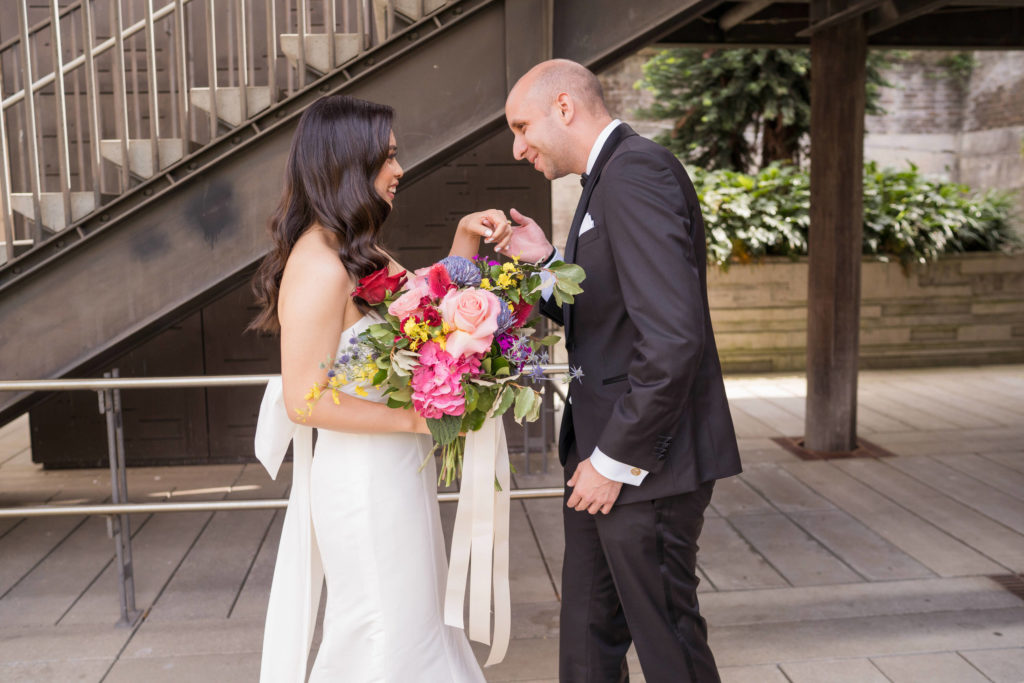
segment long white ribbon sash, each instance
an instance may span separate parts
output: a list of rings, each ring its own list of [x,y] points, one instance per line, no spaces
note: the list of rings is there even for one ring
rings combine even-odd
[[[456,513],[445,598],[445,624],[459,628],[464,628],[463,616],[467,577],[470,585],[469,638],[492,646],[485,667],[501,662],[506,654],[510,637],[509,541],[510,491],[510,468],[504,428],[500,418],[487,418],[480,430],[468,434],[466,438],[460,494]],[[494,622],[493,643],[490,636],[492,586],[494,602]],[[495,491],[495,478],[502,490]]]
[[[290,443],[294,443],[291,493],[283,524],[268,606],[261,662],[260,681],[266,683],[301,683],[305,680],[310,648],[313,638],[324,575],[310,511],[310,482],[312,459],[312,428],[290,422],[284,403],[281,379],[277,376],[269,381],[262,401],[255,439],[256,456],[275,480]]]

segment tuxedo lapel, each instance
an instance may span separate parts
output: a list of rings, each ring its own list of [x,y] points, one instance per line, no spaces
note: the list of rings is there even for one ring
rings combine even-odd
[[[584,187],[572,221],[566,245],[566,260],[569,264],[575,262],[577,243],[582,222],[587,213],[590,199],[604,166],[622,140],[636,134],[626,123],[620,123],[609,135],[589,174],[589,178]],[[566,303],[563,307],[563,317],[566,341],[570,344],[572,328],[571,323],[572,307]]]

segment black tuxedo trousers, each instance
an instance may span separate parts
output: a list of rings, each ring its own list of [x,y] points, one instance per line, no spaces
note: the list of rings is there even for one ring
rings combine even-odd
[[[631,643],[635,645],[645,679],[649,683],[717,683],[720,679],[708,642],[706,623],[699,611],[696,592],[699,579],[696,573],[697,542],[715,482],[707,482],[694,491],[636,503],[617,504],[607,516],[562,508],[566,543],[562,575],[563,590],[560,614],[559,679],[561,683],[624,683],[629,680],[626,655]],[[567,482],[580,461],[572,447],[564,472]],[[572,491],[567,486],[564,503]]]

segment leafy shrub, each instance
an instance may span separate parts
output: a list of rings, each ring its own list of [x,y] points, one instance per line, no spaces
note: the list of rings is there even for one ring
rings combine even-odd
[[[865,165],[863,253],[885,259],[893,257],[905,264],[930,260],[949,252],[1008,250],[1020,244],[1012,229],[1013,205],[1010,195],[992,191],[974,197],[966,186],[927,178],[912,164],[908,170],[883,169],[871,161]],[[728,170],[708,171],[698,168],[690,169],[705,218],[709,262],[725,266],[732,262],[747,262],[763,256],[786,256],[794,258],[806,255],[810,202],[809,172],[792,165],[775,163],[752,175]]]

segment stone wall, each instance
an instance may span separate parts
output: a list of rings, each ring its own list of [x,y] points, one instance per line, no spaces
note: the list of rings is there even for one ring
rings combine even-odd
[[[1024,255],[968,254],[944,257],[933,264],[913,267],[906,273],[900,264],[865,259],[863,264],[860,350],[861,368],[879,368],[1024,362]],[[805,365],[807,312],[807,262],[781,259],[750,265],[734,265],[727,271],[708,269],[708,288],[715,335],[724,369],[728,372],[763,372],[803,370]]]
[[[897,62],[885,75],[894,87],[883,89],[880,100],[887,114],[866,118],[865,158],[890,166],[900,166],[908,161],[915,163],[924,172],[965,184],[977,190],[999,189],[1014,192],[1020,216],[1024,216],[1024,52],[971,52],[974,66],[963,80],[953,77],[946,63],[951,52],[915,52]],[[1024,234],[1024,217],[1016,221],[1020,231]]]

